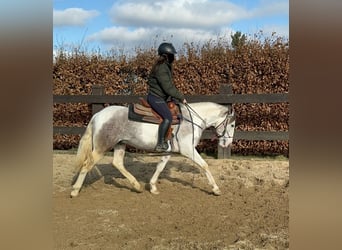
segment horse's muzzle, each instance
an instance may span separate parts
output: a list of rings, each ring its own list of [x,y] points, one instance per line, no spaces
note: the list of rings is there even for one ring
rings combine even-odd
[[[222,138],[219,138],[219,146],[223,147],[221,148],[226,148],[230,145],[232,144],[233,140],[233,138],[224,137],[220,137]]]

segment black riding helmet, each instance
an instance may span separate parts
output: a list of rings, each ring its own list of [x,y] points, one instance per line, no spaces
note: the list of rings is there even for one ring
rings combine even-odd
[[[161,55],[166,55],[170,64],[171,63],[174,61],[175,54],[177,53],[172,43],[162,43],[158,48],[158,55],[163,56]]]
[[[177,53],[173,45],[171,44],[173,43],[162,43],[158,48],[158,53],[159,55],[168,54],[173,54],[173,55]]]

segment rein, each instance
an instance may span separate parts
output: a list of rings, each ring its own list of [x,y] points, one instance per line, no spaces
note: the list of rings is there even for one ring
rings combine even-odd
[[[189,121],[192,125],[192,144],[194,147],[194,125],[195,125],[201,128],[202,130],[201,126],[198,125],[193,122],[193,120],[192,116],[191,111],[195,113],[198,117],[203,120],[190,106],[186,103],[185,102],[185,107],[186,107],[188,111],[190,116],[190,120],[183,118],[184,119],[187,121]],[[194,153],[193,151],[193,155],[194,157]]]
[[[204,128],[197,124],[193,122],[192,116],[191,113],[195,114],[200,120],[204,122],[204,124],[206,124],[205,120],[193,109],[192,110],[191,106],[186,103],[185,105],[188,111],[190,116],[190,120],[186,118],[183,117],[183,119],[191,123],[193,124],[191,125],[195,125],[203,130]]]
[[[189,120],[185,119],[185,120],[190,122],[192,125],[192,141],[193,149],[192,160],[194,161],[195,150],[194,143],[194,125],[195,125],[202,129],[203,131],[203,128],[197,124],[194,123],[193,120],[191,113],[191,111],[205,123],[203,124],[206,124],[202,117],[186,103],[185,104],[185,105],[189,113],[190,117],[191,120]],[[194,179],[194,175],[193,173],[192,183],[193,185]]]

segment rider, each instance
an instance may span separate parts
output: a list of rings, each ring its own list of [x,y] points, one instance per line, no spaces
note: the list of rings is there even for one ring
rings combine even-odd
[[[160,123],[158,131],[158,138],[157,145],[155,149],[157,152],[161,152],[168,151],[168,144],[165,140],[166,134],[171,125],[172,120],[172,116],[167,104],[167,99],[171,97],[177,99],[186,105],[187,102],[183,94],[177,90],[173,82],[172,64],[175,58],[176,51],[174,47],[171,43],[162,43],[158,48],[158,58],[153,66],[148,79],[149,91],[148,90],[147,100],[151,107],[162,117],[163,121]]]

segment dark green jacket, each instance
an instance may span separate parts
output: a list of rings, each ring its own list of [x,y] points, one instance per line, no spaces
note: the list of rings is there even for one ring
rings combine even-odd
[[[173,78],[172,74],[171,65],[166,62],[159,65],[157,65],[155,72],[151,73],[148,79],[149,91],[150,94],[161,97],[165,100],[170,96],[179,100],[179,101],[183,101],[184,99],[184,95],[178,91],[173,82]]]

